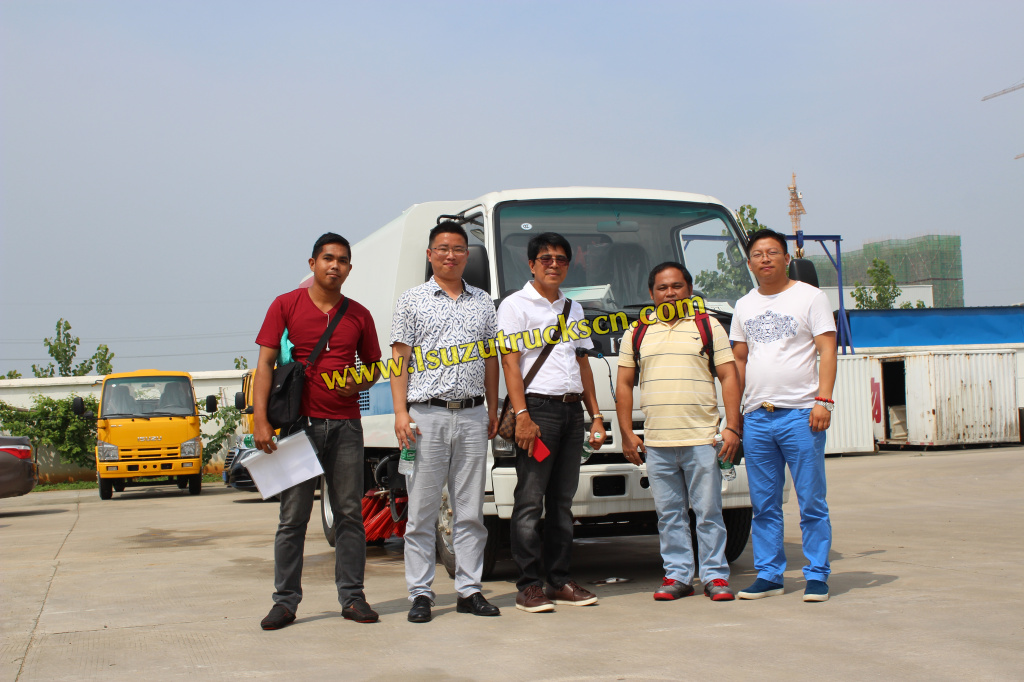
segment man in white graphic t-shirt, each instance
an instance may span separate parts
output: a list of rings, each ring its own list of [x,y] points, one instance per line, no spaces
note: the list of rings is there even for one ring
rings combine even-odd
[[[824,459],[825,437],[834,403],[832,398],[837,366],[836,328],[826,295],[817,288],[788,278],[789,258],[785,236],[765,228],[750,235],[748,265],[760,285],[737,302],[730,332],[736,364],[745,385],[743,443],[753,515],[751,532],[757,580],[737,595],[740,599],[756,599],[784,594],[783,574],[787,565],[783,545],[782,495],[786,465],[790,469],[800,508],[803,551],[808,563],[803,570],[806,581],[804,601],[816,602],[828,600],[829,555],[832,534],[827,504]]]

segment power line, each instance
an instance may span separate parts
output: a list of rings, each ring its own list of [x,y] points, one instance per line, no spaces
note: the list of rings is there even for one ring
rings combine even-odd
[[[246,350],[224,351],[208,351],[188,353],[162,354],[138,355],[120,355],[115,353],[113,358],[115,361],[125,359],[157,358],[172,357],[182,357],[223,354],[241,354],[254,352],[255,348],[244,349]],[[0,357],[0,361],[7,362],[19,361],[24,362],[34,362],[32,361],[45,362],[52,361],[53,357],[39,358],[4,358]]]
[[[179,335],[156,336],[142,337],[91,337],[80,338],[80,343],[93,342],[107,343],[108,342],[130,342],[174,340],[200,339],[221,338],[243,336],[253,336],[253,331],[218,334]],[[29,344],[42,343],[42,339],[0,339],[0,343],[5,344]]]

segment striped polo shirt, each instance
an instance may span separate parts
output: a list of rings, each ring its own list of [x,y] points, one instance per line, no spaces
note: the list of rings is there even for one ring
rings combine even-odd
[[[686,318],[671,325],[657,320],[652,314],[649,319],[653,319],[641,341],[640,380],[641,409],[645,415],[644,443],[656,447],[671,447],[709,444],[713,442],[720,416],[714,379],[710,374],[706,356],[699,355],[702,345],[699,331],[693,318]],[[711,317],[714,345],[714,359],[716,367],[735,360],[726,332],[718,321]],[[617,363],[621,367],[635,368],[632,340],[635,328],[630,328],[623,336]]]

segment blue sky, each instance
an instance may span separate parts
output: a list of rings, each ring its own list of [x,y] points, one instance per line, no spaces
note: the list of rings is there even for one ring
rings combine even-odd
[[[710,193],[732,207],[753,203],[763,223],[788,232],[787,184],[795,171],[807,211],[803,224],[808,233],[840,233],[848,250],[873,239],[940,233],[962,235],[966,304],[994,305],[1024,302],[1019,200],[1024,168],[1024,89],[983,103],[980,98],[1024,79],[1024,4],[1012,2],[719,2],[715,3],[509,2],[60,2],[4,0],[0,13],[0,374],[47,360],[42,343],[60,316],[70,320],[86,351],[105,341],[116,354],[114,369],[228,369],[235,354],[255,359],[254,338],[270,300],[304,275],[310,244],[325,230],[337,231],[356,241],[419,201],[472,198],[496,189],[570,185],[646,187]]]

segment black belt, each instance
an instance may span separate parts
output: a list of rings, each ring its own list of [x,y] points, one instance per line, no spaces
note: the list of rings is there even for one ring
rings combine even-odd
[[[583,399],[583,395],[579,393],[569,393],[562,395],[550,395],[531,393],[527,393],[526,397],[531,397],[549,401],[568,403],[572,403],[579,402]]]
[[[477,397],[467,398],[460,400],[447,400],[432,398],[422,402],[426,404],[433,406],[446,408],[451,410],[472,408],[484,404],[485,399],[482,395]]]

